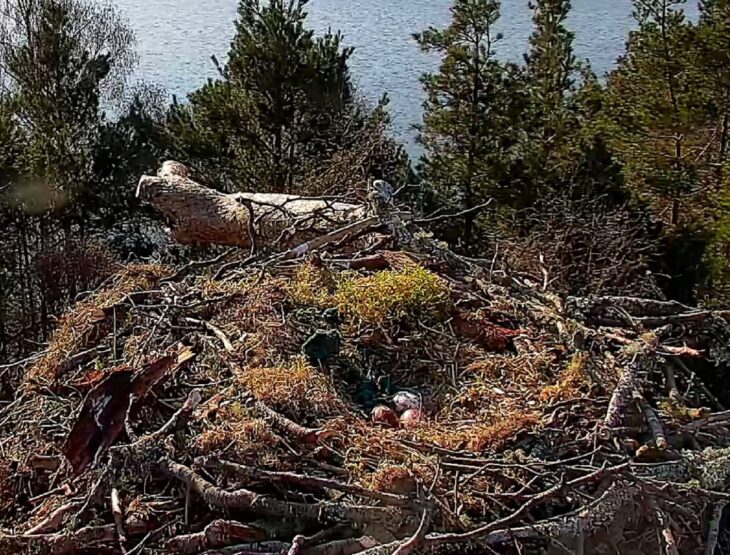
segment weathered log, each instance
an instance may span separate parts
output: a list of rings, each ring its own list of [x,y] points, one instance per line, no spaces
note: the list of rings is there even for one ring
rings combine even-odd
[[[197,183],[189,178],[187,168],[178,162],[166,161],[155,176],[142,176],[137,187],[136,196],[151,205],[165,216],[171,228],[173,240],[185,244],[216,244],[248,248],[260,238],[268,243],[281,239],[285,247],[300,243],[340,225],[361,219],[365,214],[365,208],[361,205],[340,202],[325,198],[314,198],[280,194],[246,193],[225,194]]]

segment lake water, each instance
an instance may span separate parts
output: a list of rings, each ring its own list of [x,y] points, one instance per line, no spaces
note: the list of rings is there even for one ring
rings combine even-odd
[[[390,93],[394,133],[406,142],[411,142],[413,137],[412,125],[420,121],[422,95],[418,79],[421,73],[437,68],[437,59],[421,52],[411,35],[430,26],[446,26],[449,21],[450,0],[310,0],[308,7],[310,25],[317,31],[330,29],[343,31],[346,45],[356,47],[351,65],[359,91],[375,102],[384,92]],[[140,58],[138,77],[163,86],[170,93],[182,98],[210,77],[217,76],[209,56],[216,55],[223,63],[234,31],[237,0],[115,0],[137,33]],[[628,31],[633,27],[631,0],[574,0],[570,24],[576,35],[575,47],[578,57],[589,60],[597,73],[602,74],[609,70],[623,50]],[[501,20],[498,27],[505,37],[497,48],[504,59],[521,60],[531,31],[531,13],[525,0],[503,0]]]

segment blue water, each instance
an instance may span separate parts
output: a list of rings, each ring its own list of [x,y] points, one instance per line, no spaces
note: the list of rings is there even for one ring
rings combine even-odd
[[[319,32],[329,28],[342,31],[347,45],[356,47],[351,66],[360,92],[375,102],[386,91],[390,96],[394,133],[407,143],[413,139],[412,125],[420,121],[422,95],[418,79],[421,73],[437,68],[437,59],[421,52],[411,35],[430,26],[445,26],[449,21],[450,0],[310,0],[308,7],[310,25]],[[215,54],[223,63],[234,31],[237,0],[114,0],[129,20],[137,35],[140,60],[137,77],[163,86],[169,93],[182,97],[217,73],[209,57]],[[576,35],[575,51],[580,58],[589,59],[596,73],[602,74],[609,70],[623,51],[626,37],[634,22],[631,16],[631,0],[574,0],[570,24]],[[526,0],[503,0],[501,20],[498,27],[505,37],[497,48],[501,57],[512,60],[521,60],[531,31],[531,14]]]

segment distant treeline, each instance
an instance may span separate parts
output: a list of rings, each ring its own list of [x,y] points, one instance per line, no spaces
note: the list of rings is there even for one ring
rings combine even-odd
[[[0,360],[10,360],[38,348],[54,327],[55,318],[83,292],[99,285],[123,259],[151,255],[156,248],[145,231],[155,225],[153,216],[135,203],[134,190],[139,176],[171,158],[185,162],[198,180],[225,191],[250,190],[362,198],[369,182],[376,178],[407,186],[402,200],[421,210],[466,211],[494,198],[488,208],[431,230],[457,250],[536,277],[559,293],[624,293],[668,297],[711,305],[730,299],[730,163],[730,0],[704,0],[696,23],[684,18],[681,0],[634,0],[637,29],[628,36],[627,49],[605,83],[598,82],[588,63],[575,58],[572,33],[566,24],[570,0],[533,0],[534,29],[523,64],[501,62],[500,37],[494,30],[500,7],[497,0],[455,0],[448,29],[428,29],[414,37],[423,49],[441,56],[439,71],[422,77],[426,98],[419,136],[424,157],[412,161],[388,132],[387,95],[375,107],[363,101],[353,86],[348,65],[352,51],[337,32],[317,35],[306,26],[305,0],[240,0],[236,31],[225,66],[217,63],[219,75],[181,101],[168,102],[163,91],[130,81],[136,62],[134,35],[113,5],[90,0],[0,0]]]

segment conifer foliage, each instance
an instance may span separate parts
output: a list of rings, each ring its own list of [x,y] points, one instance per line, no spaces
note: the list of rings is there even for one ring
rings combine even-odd
[[[3,0],[0,4],[0,216],[3,232],[0,243],[0,357],[16,355],[33,346],[25,341],[42,339],[52,328],[53,320],[78,293],[93,286],[111,270],[111,255],[93,239],[121,222],[132,206],[134,174],[154,160],[151,149],[141,149],[140,126],[121,124],[127,111],[125,101],[129,74],[135,63],[134,36],[113,5],[82,0]],[[122,117],[116,122],[107,115],[111,108]]]
[[[278,192],[301,192],[301,179],[316,166],[324,166],[336,151],[350,146],[358,131],[379,115],[369,112],[357,99],[352,85],[348,64],[353,49],[343,47],[341,34],[328,32],[318,37],[306,24],[306,0],[241,0],[239,7],[239,15],[226,66],[219,68],[220,79],[210,82],[190,95],[189,105],[174,105],[169,118],[173,143],[183,158],[195,163],[199,172],[228,188]]]
[[[514,65],[498,60],[496,48],[502,36],[494,30],[500,14],[500,4],[495,0],[456,0],[452,9],[452,22],[447,29],[430,28],[415,37],[422,49],[442,56],[439,72],[423,75],[422,81],[426,94],[423,123],[419,139],[425,150],[421,173],[427,187],[432,190],[438,203],[454,208],[469,210],[491,198],[510,199],[518,193],[510,187],[511,153],[518,141],[520,129],[519,122],[526,100],[519,69]],[[475,242],[474,214],[466,215],[462,242],[467,248]]]

